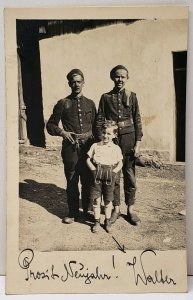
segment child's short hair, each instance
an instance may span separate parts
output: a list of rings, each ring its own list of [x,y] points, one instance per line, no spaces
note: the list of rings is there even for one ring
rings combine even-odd
[[[116,134],[117,134],[118,130],[118,126],[116,122],[112,120],[106,120],[102,125],[102,129],[111,128],[113,128],[113,133]]]

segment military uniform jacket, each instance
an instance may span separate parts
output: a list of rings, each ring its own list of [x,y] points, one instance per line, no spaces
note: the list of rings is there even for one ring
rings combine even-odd
[[[65,98],[58,101],[56,105],[54,106],[53,113],[50,117],[47,123],[46,127],[49,134],[57,136],[61,136],[63,130],[59,126],[60,119],[61,120],[63,127],[65,131],[77,133],[77,134],[89,132],[93,130],[96,114],[96,110],[95,105],[93,101],[83,96],[79,98],[74,98],[70,95]]]
[[[113,90],[102,95],[100,101],[99,105],[97,118],[96,122],[97,134],[100,138],[101,133],[101,129],[102,123],[106,120],[111,120],[116,121],[119,127],[119,135],[128,133],[135,132],[136,141],[140,141],[143,135],[142,130],[142,126],[139,108],[137,98],[135,93],[127,91],[128,90],[124,89],[118,94]]]

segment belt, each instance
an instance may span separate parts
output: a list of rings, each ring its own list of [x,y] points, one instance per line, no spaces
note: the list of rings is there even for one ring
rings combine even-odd
[[[76,134],[78,133],[70,132],[72,136],[74,136],[76,140],[82,140],[87,138],[91,136],[92,136],[92,131],[89,131],[85,133]]]
[[[133,125],[131,120],[124,120],[126,121],[121,121],[117,123],[118,127],[121,128],[128,126]]]
[[[93,136],[92,133],[92,131],[87,131],[89,132],[77,134],[73,132],[71,134],[74,139],[75,143],[74,145],[76,150],[79,152],[81,151],[81,146],[82,146],[87,142],[89,138]]]

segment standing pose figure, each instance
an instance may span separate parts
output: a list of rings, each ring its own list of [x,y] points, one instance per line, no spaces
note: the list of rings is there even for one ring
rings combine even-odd
[[[86,218],[89,205],[89,197],[88,193],[90,184],[89,180],[90,176],[90,173],[86,163],[87,152],[93,142],[93,131],[96,113],[95,105],[93,101],[83,96],[82,91],[84,83],[84,74],[78,69],[72,69],[67,75],[68,83],[72,91],[70,95],[58,101],[54,108],[53,113],[47,123],[47,130],[49,134],[63,137],[62,149],[61,153],[64,165],[64,171],[67,182],[67,197],[69,212],[68,216],[64,217],[63,222],[69,224],[79,219],[79,192],[78,183],[80,178],[82,186],[82,200],[83,214]],[[58,127],[61,119],[63,128]]]
[[[123,168],[122,168],[124,179],[124,186],[125,202],[127,206],[127,217],[129,222],[133,225],[137,225],[140,220],[138,216],[134,212],[134,208],[136,189],[135,166],[135,159],[138,157],[140,148],[140,142],[143,135],[142,130],[142,126],[138,103],[137,98],[135,93],[125,89],[125,84],[129,77],[127,68],[121,65],[118,65],[111,70],[110,77],[114,83],[114,88],[109,92],[102,95],[99,106],[96,124],[99,140],[101,137],[101,130],[104,120],[113,120],[117,122],[118,126],[118,143],[122,151],[123,157]],[[115,182],[114,203],[113,201],[114,209],[111,219],[112,224],[116,221],[120,214],[120,187],[119,182]]]
[[[91,185],[90,196],[93,200],[93,206],[95,221],[95,223],[92,229],[92,232],[99,232],[100,224],[101,195],[105,205],[105,228],[108,233],[112,232],[111,231],[111,224],[110,220],[112,209],[112,203],[114,195],[115,182],[120,180],[120,171],[122,167],[122,160],[123,158],[120,147],[114,144],[112,140],[117,136],[117,125],[113,122],[105,122],[102,126],[102,134],[101,141],[93,144],[88,152],[87,164],[91,171],[93,176],[93,184]]]

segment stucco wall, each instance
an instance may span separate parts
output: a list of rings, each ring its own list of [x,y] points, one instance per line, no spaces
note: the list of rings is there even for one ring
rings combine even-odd
[[[163,152],[172,161],[175,157],[175,95],[173,73],[173,64],[172,51],[182,51],[187,50],[187,21],[183,20],[142,20],[129,25],[120,24],[107,26],[92,30],[88,30],[78,34],[69,34],[40,41],[41,69],[43,96],[44,116],[47,121],[57,100],[62,98],[70,92],[66,78],[66,74],[73,68],[80,68],[85,75],[85,84],[83,92],[88,97],[94,100],[97,106],[100,99],[100,95],[112,88],[113,83],[110,79],[109,74],[110,70],[117,64],[122,64],[128,67],[130,78],[127,83],[127,88],[137,93],[143,124],[144,137],[143,138],[141,148],[145,150],[155,150]],[[57,144],[61,142],[60,138],[52,137],[46,134],[47,144],[53,143]]]

